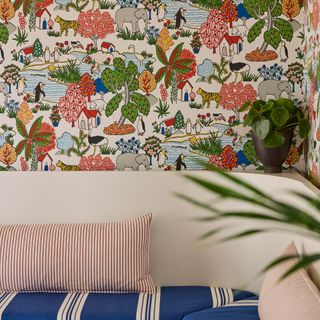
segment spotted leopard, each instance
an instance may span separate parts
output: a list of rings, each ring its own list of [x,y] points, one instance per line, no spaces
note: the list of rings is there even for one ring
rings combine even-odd
[[[73,20],[65,20],[63,19],[59,16],[57,16],[54,21],[60,25],[60,36],[62,36],[65,31],[65,36],[69,35],[68,34],[68,30],[70,29],[73,29],[74,31],[74,36],[78,35],[77,34],[77,32],[79,25],[79,24],[77,21]]]
[[[215,101],[216,103],[216,107],[218,107],[220,103],[221,99],[221,95],[219,93],[213,92],[207,92],[200,88],[197,90],[197,94],[201,96],[202,98],[202,108],[204,108],[206,104],[208,108],[210,107],[210,103],[211,101]]]
[[[62,170],[60,171],[80,171],[80,167],[77,165],[67,165],[63,163],[63,162],[59,160],[56,165],[58,167]]]

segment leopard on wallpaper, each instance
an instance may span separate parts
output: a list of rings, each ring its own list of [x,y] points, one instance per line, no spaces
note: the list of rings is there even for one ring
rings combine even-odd
[[[245,114],[237,112],[244,102],[283,96],[292,98],[297,106],[302,106],[302,91],[304,75],[305,37],[303,25],[303,0],[75,0],[0,0],[0,154],[1,170],[45,171],[114,170],[185,170],[204,169],[199,160],[216,165],[227,170],[255,170],[261,168],[253,147],[248,128],[242,126]],[[303,143],[295,138],[285,165],[302,170]],[[313,24],[319,17],[318,6],[311,12]]]

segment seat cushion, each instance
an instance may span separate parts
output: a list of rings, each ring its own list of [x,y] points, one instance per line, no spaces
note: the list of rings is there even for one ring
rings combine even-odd
[[[196,318],[196,316],[202,316],[201,311],[210,311],[217,310],[216,315],[222,317],[229,307],[225,307],[224,311],[217,311],[225,305],[232,305],[232,309],[228,311],[235,315],[239,309],[235,309],[235,304],[258,298],[248,292],[222,288],[198,286],[181,286],[179,287],[158,287],[154,294],[139,293],[17,293],[4,293],[0,294],[0,319],[5,320],[102,320],[110,319],[113,320],[161,320],[206,319],[204,318]],[[187,318],[189,314],[191,318]]]

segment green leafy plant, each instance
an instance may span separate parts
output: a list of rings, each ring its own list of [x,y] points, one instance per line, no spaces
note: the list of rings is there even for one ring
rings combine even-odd
[[[100,9],[114,9],[116,7],[117,3],[115,2],[110,1],[106,0],[98,0],[99,5]]]
[[[218,155],[222,152],[222,148],[223,149],[221,140],[218,138],[218,134],[213,132],[210,132],[210,136],[206,138],[202,139],[198,139],[195,144],[191,144],[191,150],[206,156],[210,156],[214,154]]]
[[[29,133],[26,128],[26,127],[22,121],[16,118],[16,125],[18,133],[24,138],[20,141],[16,147],[16,151],[17,155],[21,154],[25,149],[25,157],[27,161],[30,159],[36,147],[45,147],[50,144],[50,140],[52,133],[48,132],[40,132],[43,117],[38,117],[34,122],[31,127]]]
[[[26,31],[19,28],[18,28],[17,32],[14,37],[13,40],[15,40],[17,42],[17,46],[20,46],[28,42],[27,37],[28,39],[28,33]]]
[[[299,135],[303,140],[307,137],[310,130],[310,125],[302,110],[296,107],[291,99],[281,98],[277,100],[270,100],[266,102],[262,100],[258,100],[251,104],[251,101],[246,102],[239,110],[241,112],[246,111],[249,107],[249,111],[244,121],[244,126],[251,126],[253,131],[264,143],[265,147],[272,148],[284,145],[285,139],[283,135],[283,131],[298,128]]]
[[[146,35],[144,34],[146,33],[136,32],[131,32],[128,28],[124,28],[126,29],[122,29],[117,35],[117,38],[120,38],[124,40],[144,40]]]
[[[191,71],[190,65],[192,64],[193,60],[188,58],[181,58],[180,56],[182,52],[183,43],[181,43],[175,47],[172,52],[168,60],[164,50],[160,47],[156,45],[156,54],[159,60],[164,66],[160,68],[157,72],[155,76],[158,83],[164,78],[164,83],[167,89],[172,83],[174,78],[174,74],[179,74],[183,75]]]
[[[139,88],[139,83],[138,78],[139,74],[138,69],[134,62],[130,61],[127,66],[126,66],[124,61],[120,58],[115,58],[113,64],[113,68],[106,68],[102,73],[102,81],[106,88],[114,94],[110,101],[106,104],[105,113],[108,118],[121,106],[121,116],[118,122],[118,126],[122,126],[127,118],[132,123],[134,123],[139,113],[143,114],[144,116],[148,116],[150,109],[150,103],[146,96],[136,92]]]
[[[73,154],[81,158],[82,157],[87,153],[90,148],[85,141],[87,139],[88,135],[82,130],[80,130],[79,137],[74,135],[72,135],[72,139],[76,145],[67,150],[67,154],[69,157]]]
[[[163,102],[160,98],[159,100],[159,107],[158,105],[154,111],[154,112],[158,113],[158,118],[162,118],[170,114],[169,110],[170,106],[167,102]]]
[[[250,15],[258,21],[251,27],[248,33],[248,39],[249,43],[254,42],[263,32],[263,36],[264,42],[259,50],[264,53],[267,49],[268,45],[271,45],[274,49],[278,48],[282,40],[291,41],[293,37],[293,28],[291,24],[286,20],[280,17],[282,14],[282,6],[280,0],[244,0],[244,6]]]
[[[60,81],[64,83],[75,83],[77,84],[80,80],[81,76],[81,72],[79,67],[77,66],[77,62],[76,60],[72,60],[68,59],[68,65],[60,66],[49,72],[49,76],[54,79]]]
[[[193,176],[187,174],[186,178],[215,195],[222,199],[235,201],[238,203],[250,204],[250,210],[247,209],[239,210],[235,204],[235,210],[222,210],[211,204],[220,202],[218,201],[202,202],[190,196],[178,193],[178,197],[194,205],[207,211],[208,215],[195,218],[197,221],[214,225],[207,232],[200,237],[201,240],[214,239],[219,243],[238,239],[269,232],[289,232],[295,235],[299,234],[308,238],[319,240],[320,236],[320,221],[317,215],[309,212],[304,208],[309,208],[320,214],[320,198],[313,197],[308,195],[293,191],[290,192],[303,202],[304,206],[298,207],[285,201],[277,200],[274,196],[263,191],[252,184],[238,178],[234,175],[228,173],[216,167],[212,166],[208,169],[215,172],[224,178],[229,183],[228,186]],[[315,262],[320,260],[320,252],[308,255],[303,254],[299,262],[285,272],[282,279],[302,268],[308,267]],[[222,224],[236,218],[244,220],[263,223],[263,227],[251,227],[246,224],[243,229],[232,232],[228,232],[228,236],[221,236],[221,232],[226,230],[230,231],[230,224]],[[275,259],[262,270],[267,271],[275,266],[296,257],[291,255]],[[264,225],[268,221],[268,227]]]

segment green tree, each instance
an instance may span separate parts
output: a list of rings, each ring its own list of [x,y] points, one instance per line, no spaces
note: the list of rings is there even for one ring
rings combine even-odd
[[[282,11],[282,6],[280,0],[244,0],[244,5],[249,14],[258,21],[254,24],[251,28],[248,33],[248,39],[249,43],[253,42],[263,33],[264,42],[259,50],[264,53],[267,49],[268,45],[270,45],[275,49],[277,49],[282,40],[291,41],[293,37],[293,29],[291,25],[287,20],[280,18]]]
[[[5,45],[8,41],[9,37],[9,33],[8,28],[5,26],[6,25],[1,23],[0,26],[0,42],[4,43]]]
[[[135,91],[139,90],[139,82],[138,78],[139,74],[137,66],[131,60],[126,67],[125,62],[120,58],[115,58],[113,61],[113,68],[106,68],[102,73],[102,81],[106,88],[114,94],[114,96],[107,104],[105,110],[106,117],[110,117],[120,106],[122,103],[121,112],[121,116],[118,122],[119,126],[123,125],[127,118],[132,124],[135,122],[138,115],[140,113],[146,116],[150,113],[150,102],[145,96]]]
[[[37,164],[37,156],[36,152],[38,147],[42,148],[47,146],[50,144],[50,140],[53,133],[47,132],[41,132],[41,128],[43,117],[38,117],[34,122],[31,127],[29,132],[28,132],[24,123],[16,117],[16,125],[18,133],[24,138],[20,141],[16,147],[16,152],[18,156],[25,150],[25,156],[26,160],[32,159],[32,163],[31,166],[33,170],[36,170]]]
[[[14,64],[9,64],[11,65],[6,65],[4,68],[4,70],[1,75],[0,75],[5,82],[8,85],[9,91],[10,94],[11,92],[12,85],[15,85],[20,77],[20,68]]]
[[[174,128],[177,129],[181,129],[185,127],[184,117],[181,111],[180,110],[176,113],[175,118]]]
[[[158,137],[154,136],[150,136],[145,139],[145,143],[142,146],[142,148],[149,157],[150,161],[150,165],[152,165],[152,157],[156,157],[156,156],[161,149],[161,141]]]
[[[157,72],[155,76],[158,83],[164,78],[164,83],[167,89],[171,84],[175,73],[178,78],[178,75],[184,75],[191,71],[191,65],[193,60],[189,58],[181,58],[182,49],[183,47],[183,43],[181,43],[175,47],[172,52],[168,60],[164,50],[160,47],[156,45],[156,54],[159,60],[164,66],[160,68]]]
[[[38,38],[37,38],[34,43],[33,46],[33,56],[37,58],[41,57],[43,54],[43,49],[42,44]]]

